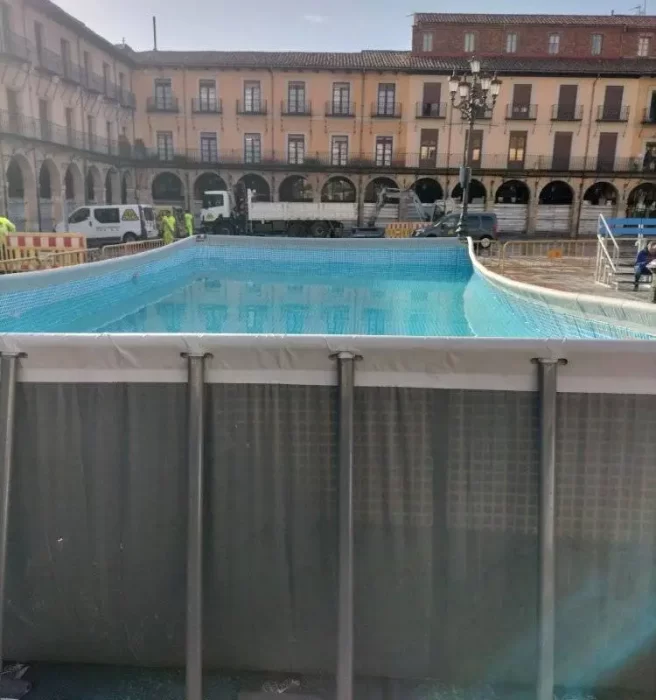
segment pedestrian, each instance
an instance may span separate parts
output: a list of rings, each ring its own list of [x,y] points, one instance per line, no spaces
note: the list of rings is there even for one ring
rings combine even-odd
[[[0,215],[0,248],[4,249],[6,242],[6,238],[7,234],[14,233],[16,232],[16,228],[14,224],[7,218]],[[4,257],[4,250],[0,250],[0,257]]]
[[[634,291],[638,291],[641,278],[643,275],[654,276],[650,266],[652,262],[656,259],[656,246],[653,242],[645,245],[638,253],[634,265]]]
[[[162,234],[163,240],[165,245],[173,242],[175,234],[176,222],[175,217],[171,214],[165,214],[162,218]]]
[[[194,235],[194,216],[188,209],[184,215],[185,226],[188,237]]]

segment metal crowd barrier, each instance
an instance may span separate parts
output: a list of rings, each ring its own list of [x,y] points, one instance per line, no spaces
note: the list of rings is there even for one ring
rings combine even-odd
[[[108,245],[103,247],[101,255],[102,259],[107,259],[116,258],[139,253],[155,249],[164,245],[164,241],[158,238],[128,243]]]
[[[574,239],[552,240],[547,239],[543,240],[516,240],[508,241],[499,246],[498,253],[499,271],[503,272],[507,260],[520,258],[528,262],[542,265],[545,261],[554,262],[564,258],[575,258],[590,261],[590,266],[594,265],[597,252],[597,240],[584,240]]]

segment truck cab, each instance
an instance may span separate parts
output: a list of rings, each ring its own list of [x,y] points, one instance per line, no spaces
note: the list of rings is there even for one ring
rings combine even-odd
[[[232,192],[224,191],[206,191],[203,195],[201,212],[200,215],[201,231],[216,230],[217,222],[223,219],[230,220],[235,206],[234,196]]]

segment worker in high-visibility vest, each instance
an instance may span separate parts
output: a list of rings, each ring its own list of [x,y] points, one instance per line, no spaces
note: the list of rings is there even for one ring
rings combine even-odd
[[[168,244],[173,242],[175,235],[176,221],[174,216],[170,214],[165,214],[162,218],[162,235],[164,244]]]
[[[191,212],[187,210],[184,215],[185,226],[187,235],[190,236],[194,235],[194,216]]]
[[[4,258],[5,251],[4,249],[6,245],[7,239],[7,234],[14,233],[16,232],[16,228],[14,224],[7,218],[3,216],[0,216],[0,258]]]

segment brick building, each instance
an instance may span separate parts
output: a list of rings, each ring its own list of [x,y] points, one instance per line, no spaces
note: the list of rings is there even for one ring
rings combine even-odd
[[[590,233],[600,212],[651,214],[656,198],[656,17],[415,14],[411,51],[364,51],[356,53],[165,51],[136,52],[112,45],[47,0],[0,1],[0,62],[4,63],[0,93],[0,169],[5,208],[26,226],[48,228],[68,208],[88,202],[131,200],[184,203],[197,208],[203,189],[228,187],[242,179],[265,200],[358,201],[361,218],[367,215],[379,186],[415,187],[422,200],[459,199],[458,168],[461,163],[466,125],[450,103],[447,80],[454,70],[463,70],[472,54],[481,59],[483,70],[497,73],[504,83],[494,111],[479,118],[474,131],[472,207],[497,211],[503,231]]]

